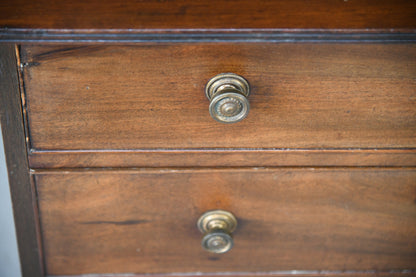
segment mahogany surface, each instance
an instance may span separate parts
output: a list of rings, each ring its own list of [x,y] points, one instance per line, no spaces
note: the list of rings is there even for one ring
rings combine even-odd
[[[211,44],[158,44],[117,46],[21,46],[21,52],[31,146],[34,150],[156,149],[200,149],[225,148],[240,149],[311,148],[315,149],[336,148],[411,148],[416,146],[416,78],[416,48],[414,44],[312,44],[215,43]],[[247,118],[236,124],[220,124],[210,117],[204,87],[210,78],[222,72],[232,72],[245,76],[253,89],[249,98],[251,109]]]
[[[144,30],[153,29],[270,29],[360,29],[364,30],[373,29],[382,29],[386,32],[405,30],[411,30],[416,28],[416,2],[409,0],[317,0],[313,1],[301,0],[256,0],[234,0],[230,1],[212,0],[205,1],[199,0],[150,0],[144,1],[126,0],[122,1],[104,0],[83,0],[59,1],[39,0],[35,1],[21,0],[1,1],[0,6],[0,27],[6,28],[49,29],[64,29],[70,32],[74,29],[99,29],[103,30],[132,29]]]
[[[283,169],[188,169],[176,170],[168,169],[107,171],[40,171],[35,173],[45,253],[47,273],[53,275],[65,274],[112,273],[132,272],[139,273],[201,272],[268,272],[292,270],[347,270],[354,271],[374,269],[381,271],[396,269],[416,270],[416,204],[416,169],[325,169],[313,168]],[[196,226],[197,218],[207,210],[222,209],[233,212],[240,224],[233,234],[235,245],[231,251],[222,255],[209,254],[200,247],[201,235]]]
[[[68,276],[118,277],[133,276],[250,276],[359,277],[416,276],[416,1],[398,0],[229,0],[109,0],[37,1],[0,1],[0,111],[23,277]],[[204,86],[210,78],[222,72],[234,72],[246,78],[252,87],[250,114],[241,123],[227,125],[216,122],[209,115]],[[237,215],[240,224],[234,234],[235,248],[223,255],[208,254],[200,248],[201,236],[196,227],[197,218],[209,209],[226,209]]]

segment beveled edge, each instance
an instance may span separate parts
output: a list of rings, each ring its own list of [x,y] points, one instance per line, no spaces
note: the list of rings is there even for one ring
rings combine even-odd
[[[10,42],[17,43],[65,43],[69,44],[76,43],[149,43],[155,42],[164,43],[194,43],[203,42],[207,43],[236,42],[274,42],[283,43],[306,42],[311,43],[315,42],[352,43],[412,43],[416,42],[416,30],[412,29],[294,29],[40,29],[18,28],[0,28],[0,43]]]

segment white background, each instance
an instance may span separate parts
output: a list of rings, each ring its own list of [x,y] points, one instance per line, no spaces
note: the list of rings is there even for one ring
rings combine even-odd
[[[7,173],[7,169],[5,161],[3,141],[0,131],[0,277],[17,277],[21,276],[20,265],[18,253],[12,209]]]

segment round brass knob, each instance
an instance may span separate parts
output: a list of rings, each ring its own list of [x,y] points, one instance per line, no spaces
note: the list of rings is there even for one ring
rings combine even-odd
[[[209,111],[212,117],[216,120],[223,123],[233,123],[238,122],[245,118],[249,112],[250,106],[247,98],[250,92],[249,83],[242,77],[233,73],[222,73],[212,78],[207,84],[205,90],[206,95],[210,102]]]
[[[232,213],[226,211],[220,210],[213,210],[205,213],[200,217],[197,224],[198,228],[204,235],[202,242],[202,247],[206,250],[210,252],[217,253],[224,253],[230,250],[233,246],[233,240],[231,234],[237,227],[237,221],[235,217]]]

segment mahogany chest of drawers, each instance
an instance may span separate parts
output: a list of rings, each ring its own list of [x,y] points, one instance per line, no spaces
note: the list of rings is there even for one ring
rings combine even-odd
[[[407,276],[416,274],[416,7],[412,1],[183,1],[132,1],[120,2],[87,0],[68,3],[19,1],[0,5],[1,116],[23,276]]]

